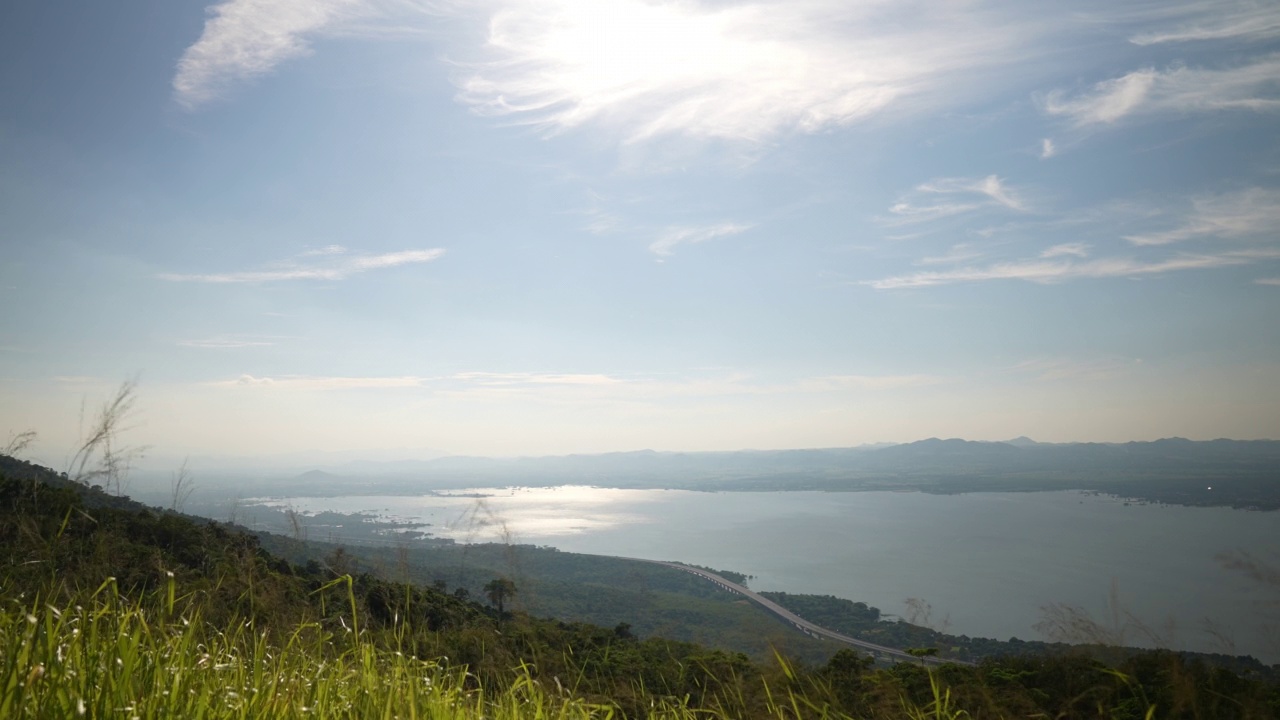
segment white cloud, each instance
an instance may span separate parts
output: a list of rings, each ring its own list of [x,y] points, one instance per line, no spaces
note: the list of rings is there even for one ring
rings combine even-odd
[[[225,0],[207,8],[209,17],[199,38],[181,55],[172,84],[175,100],[189,111],[221,97],[235,85],[269,73],[285,61],[310,54],[312,41],[317,38],[342,37],[381,38],[423,34],[431,26],[429,21],[455,4],[450,0]]]
[[[1280,77],[1280,56],[1272,55],[1245,65],[1221,70],[1181,67],[1161,71],[1150,68],[1134,71],[1123,76],[1098,83],[1089,91],[1073,96],[1061,91],[1050,92],[1043,100],[1043,109],[1049,114],[1068,118],[1077,127],[1112,123],[1131,115],[1214,111],[1235,109],[1262,112],[1280,111],[1276,77]]]
[[[529,384],[538,385],[558,385],[603,386],[615,385],[625,381],[621,379],[601,374],[557,374],[535,373],[499,373],[475,371],[452,375],[453,379],[493,386],[509,386]]]
[[[1045,110],[1052,115],[1066,115],[1071,117],[1077,125],[1113,122],[1130,113],[1146,99],[1155,81],[1156,71],[1149,69],[1132,72],[1119,78],[1101,82],[1094,86],[1093,91],[1068,100],[1060,90],[1049,94],[1045,102]]]
[[[325,264],[301,264],[295,261],[284,262],[281,267],[263,270],[200,274],[186,274],[166,273],[159,275],[160,279],[175,282],[228,283],[258,283],[297,280],[341,280],[351,275],[373,270],[409,264],[426,263],[437,259],[444,254],[445,250],[437,248],[424,250],[409,250],[377,255],[356,255],[352,256],[327,253],[323,256],[336,258]],[[314,257],[316,253],[305,253],[302,257]]]
[[[670,228],[663,232],[659,238],[649,245],[649,250],[659,256],[671,256],[676,245],[699,243],[721,237],[735,235],[750,229],[753,226],[727,222],[709,226],[687,227],[676,227]]]
[[[898,220],[906,222],[929,221],[966,213],[980,208],[983,205],[976,203],[946,203],[923,205],[916,205],[906,201],[901,201],[891,206],[889,210]]]
[[[758,0],[742,3],[629,0],[232,0],[212,4],[201,36],[180,57],[172,83],[175,101],[191,110],[220,97],[236,85],[273,72],[281,63],[310,54],[315,40],[333,37],[379,38],[430,34],[446,14],[482,26],[483,47],[454,46],[449,51],[470,61],[454,61],[461,100],[480,112],[559,131],[591,124],[607,126],[631,141],[662,136],[761,140],[783,132],[813,133],[854,124],[890,111],[921,112],[968,102],[1051,47],[1050,38],[1073,26],[1086,29],[1119,23],[1139,27],[1170,18],[1183,24],[1168,30],[1132,35],[1132,42],[1146,44],[1202,39],[1265,39],[1280,36],[1280,14],[1271,3],[1181,2],[1133,10],[1098,2],[1097,9],[1047,14],[1044,8],[986,0],[949,4],[871,0]],[[1102,83],[1081,97],[1051,96],[1047,107],[1080,123],[1109,122],[1146,106],[1269,108],[1271,98],[1252,93],[1271,69],[1266,62],[1232,70],[1145,70]],[[476,36],[458,32],[462,43]]]
[[[838,375],[809,378],[796,384],[795,388],[810,392],[825,392],[845,390],[883,390],[930,386],[946,382],[946,378],[933,375],[917,374],[914,375]]]
[[[928,256],[919,260],[917,264],[926,265],[957,264],[963,262],[974,260],[982,256],[982,253],[973,248],[970,244],[964,243],[953,245],[946,254],[939,256]]]
[[[979,179],[955,178],[937,179],[919,186],[918,191],[932,193],[974,193],[986,196],[996,203],[1010,209],[1017,210],[1024,210],[1025,208],[1021,200],[1017,198],[998,176],[990,175]]]
[[[288,375],[277,377],[261,377],[245,374],[233,380],[217,381],[208,384],[218,387],[234,388],[239,387],[255,387],[297,390],[371,389],[397,389],[421,387],[425,379],[411,376],[393,377],[345,377]]]
[[[348,253],[348,249],[340,245],[332,244],[323,247],[310,250],[301,253],[301,257],[326,256],[339,255]]]
[[[1027,210],[1025,202],[995,174],[980,178],[938,178],[917,186],[912,193],[889,208],[896,222],[925,222],[962,214],[989,207],[1002,207],[1009,210],[1022,211]],[[955,200],[939,201],[932,198],[939,195],[946,196],[961,196]]]
[[[1164,43],[1215,40],[1231,40],[1260,41],[1280,37],[1280,5],[1273,2],[1242,1],[1233,3],[1220,0],[1211,0],[1172,8],[1173,12],[1198,16],[1189,23],[1173,29],[1141,33],[1129,38],[1132,43],[1143,46]]]
[[[721,397],[791,394],[830,394],[836,392],[858,393],[927,386],[945,382],[945,378],[926,374],[882,375],[852,374],[811,377],[772,383],[753,382],[749,375],[738,373],[707,377],[624,377],[593,373],[499,372],[473,371],[444,376],[345,377],[293,375],[262,377],[245,374],[233,379],[212,382],[207,385],[229,389],[255,388],[269,390],[325,391],[359,389],[421,390],[454,398],[481,400],[501,400],[522,399],[545,402],[627,402],[644,403],[664,398]]]
[[[1041,159],[1048,159],[1053,157],[1058,153],[1054,141],[1049,138],[1043,138],[1041,144],[1041,150],[1040,155]]]
[[[949,104],[990,76],[974,70],[1001,65],[1025,56],[1050,26],[1041,15],[973,2],[951,5],[835,0],[768,0],[738,4],[628,0],[547,0],[537,3],[496,1],[483,58],[460,83],[462,99],[483,114],[508,117],[555,132],[597,123],[615,129],[629,142],[670,135],[703,138],[760,140],[784,131],[815,132],[853,124],[909,102],[920,108]]]
[[[900,375],[877,375],[855,374],[819,376],[772,383],[756,382],[746,373],[731,373],[719,376],[674,378],[637,376],[626,377],[598,374],[516,373],[469,372],[438,379],[434,386],[448,395],[475,398],[504,398],[522,397],[550,401],[578,400],[644,402],[666,398],[754,396],[788,394],[829,394],[837,392],[866,392],[933,385],[946,381],[943,377],[922,374]]]
[[[1020,280],[1044,284],[1056,283],[1074,279],[1134,277],[1189,270],[1215,268],[1250,263],[1248,258],[1234,254],[1206,255],[1184,255],[1158,261],[1146,262],[1125,258],[1102,258],[1083,262],[1043,259],[1021,260],[998,263],[983,267],[968,267],[954,270],[920,272],[861,283],[877,289],[888,290],[999,280]]]
[[[217,337],[197,340],[185,340],[177,342],[178,346],[203,349],[237,349],[251,347],[264,347],[273,346],[275,342],[225,337]]]
[[[1253,260],[1269,260],[1280,259],[1280,247],[1273,247],[1269,248],[1253,248],[1230,251],[1223,254],[1229,257],[1243,258]]]
[[[1256,284],[1276,286],[1280,286],[1280,277],[1274,277],[1272,278],[1262,278],[1255,280]]]
[[[228,0],[211,8],[201,37],[185,51],[178,63],[177,73],[172,82],[175,98],[184,107],[191,109],[216,98],[234,83],[265,74],[282,62],[309,52],[306,37],[333,25],[360,8],[363,3],[357,0]]]
[[[1034,375],[1038,380],[1049,380],[1101,379],[1114,377],[1141,365],[1141,361],[1112,358],[1083,360],[1070,358],[1043,357],[1025,361],[1017,364],[1010,368],[1013,373]]]
[[[1164,231],[1129,235],[1124,238],[1136,245],[1162,245],[1203,237],[1230,239],[1261,237],[1273,239],[1280,237],[1280,189],[1254,187],[1230,193],[1197,197],[1191,200],[1191,209],[1179,227]]]
[[[1072,256],[1080,258],[1084,258],[1088,256],[1090,248],[1089,244],[1081,243],[1065,243],[1053,246],[1043,251],[1040,255],[1041,258],[1049,258],[1067,256]]]

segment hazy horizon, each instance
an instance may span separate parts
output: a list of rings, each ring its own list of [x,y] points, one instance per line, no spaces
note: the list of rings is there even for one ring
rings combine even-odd
[[[982,443],[1005,443],[1028,440],[1038,445],[1085,445],[1094,444],[1117,445],[1173,440],[1189,440],[1193,442],[1208,442],[1218,440],[1249,442],[1280,442],[1273,438],[1184,438],[1179,436],[1121,441],[1074,441],[1050,442],[1022,436],[992,440],[975,440],[967,438],[921,438],[900,442],[869,442],[856,445],[770,448],[760,447],[702,450],[672,450],[648,447],[608,450],[592,453],[567,453],[488,455],[452,453],[432,449],[418,450],[402,448],[389,448],[366,450],[308,450],[250,455],[218,454],[176,454],[148,446],[133,446],[142,450],[130,465],[132,469],[152,473],[167,473],[185,463],[190,470],[239,471],[257,470],[268,471],[304,471],[310,469],[338,468],[344,465],[376,464],[395,465],[455,459],[513,460],[562,458],[577,456],[624,455],[645,453],[664,454],[703,454],[766,453],[835,450],[870,450],[911,444],[932,440],[959,440]],[[38,449],[22,451],[22,458],[58,471],[63,471],[70,457],[47,454]]]

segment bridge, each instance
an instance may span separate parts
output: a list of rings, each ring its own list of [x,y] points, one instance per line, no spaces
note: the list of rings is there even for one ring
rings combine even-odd
[[[661,565],[690,573],[713,583],[726,591],[741,595],[755,602],[807,635],[820,639],[830,639],[853,646],[868,652],[877,657],[916,662],[921,661],[935,665],[950,663],[969,665],[973,663],[956,660],[946,660],[935,657],[920,658],[901,650],[858,639],[823,628],[803,619],[775,602],[743,586],[711,572],[679,563],[631,558],[619,558]]]

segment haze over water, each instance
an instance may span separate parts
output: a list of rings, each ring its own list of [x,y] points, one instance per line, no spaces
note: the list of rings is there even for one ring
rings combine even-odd
[[[713,493],[673,490],[625,490],[568,486],[556,488],[459,491],[449,496],[294,498],[288,502],[300,511],[364,512],[422,523],[430,533],[464,542],[504,541],[551,546],[567,551],[678,561],[747,573],[753,589],[834,595],[875,605],[887,613],[904,614],[906,598],[923,598],[933,606],[932,624],[955,634],[998,638],[1040,639],[1032,626],[1041,619],[1041,607],[1054,603],[1077,604],[1109,628],[1114,623],[1109,600],[1114,582],[1119,592],[1121,626],[1130,615],[1180,649],[1253,655],[1266,663],[1280,662],[1280,588],[1264,587],[1223,566],[1219,555],[1246,549],[1274,561],[1280,514],[1216,508],[1142,505],[1077,492],[930,494],[879,492],[820,493],[810,492]],[[1130,623],[1125,642],[1149,646],[1152,641]],[[1208,622],[1235,644],[1233,649],[1208,633]]]

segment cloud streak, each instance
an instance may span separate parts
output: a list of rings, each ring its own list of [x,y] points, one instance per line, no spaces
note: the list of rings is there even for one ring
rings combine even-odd
[[[358,389],[400,389],[420,387],[425,383],[423,378],[410,376],[392,377],[349,377],[288,375],[277,377],[259,377],[248,374],[244,374],[232,380],[216,381],[208,384],[216,387],[233,388],[255,388],[293,390],[335,390]]]
[[[311,258],[333,258],[319,264],[313,260],[309,263],[285,262],[282,267],[260,270],[197,274],[162,273],[158,277],[169,282],[192,282],[218,284],[250,283],[255,284],[299,280],[342,280],[352,275],[374,270],[434,261],[446,253],[443,248],[420,250],[408,250],[378,255],[345,255],[345,249],[340,252],[304,253],[302,257]]]
[[[195,340],[185,340],[177,342],[178,346],[201,349],[237,349],[253,347],[264,347],[275,346],[274,342],[233,338],[208,338]]]
[[[895,223],[927,222],[992,207],[1021,212],[1028,210],[1024,201],[995,174],[980,178],[938,178],[917,186],[914,191],[889,208]],[[936,200],[941,195],[945,200]]]
[[[1141,360],[1104,359],[1084,360],[1061,358],[1044,357],[1025,361],[1012,366],[1009,370],[1015,373],[1033,375],[1039,380],[1050,381],[1083,379],[1092,380],[1111,378],[1132,370],[1135,365],[1141,365]]]
[[[1280,112],[1280,86],[1275,79],[1280,76],[1280,55],[1271,55],[1250,63],[1227,69],[1208,69],[1177,66],[1166,70],[1148,68],[1134,71],[1120,77],[1100,82],[1088,91],[1071,96],[1060,90],[1049,93],[1041,103],[1046,114],[1067,118],[1076,127],[1115,123],[1124,118],[1132,116],[1237,110],[1260,112]]]
[[[697,244],[718,238],[736,235],[750,229],[751,225],[726,222],[709,226],[685,227],[677,227],[669,228],[660,235],[658,239],[649,245],[649,250],[660,257],[666,257],[672,255],[676,246],[683,244]]]
[[[1270,2],[1245,2],[1225,3],[1218,0],[1199,2],[1176,10],[1199,17],[1178,28],[1135,34],[1129,41],[1138,46],[1199,41],[1263,41],[1280,37],[1280,6]]]
[[[952,265],[975,260],[981,257],[983,253],[977,250],[967,243],[953,245],[946,254],[938,256],[927,256],[917,262],[921,265]]]
[[[666,398],[751,396],[786,394],[829,394],[835,392],[872,392],[935,385],[947,380],[934,375],[863,375],[855,374],[809,377],[781,383],[756,383],[743,373],[716,377],[671,379],[639,376],[625,377],[592,373],[560,373],[471,371],[436,377],[410,376],[362,377],[290,375],[265,377],[245,374],[233,379],[206,383],[219,388],[271,391],[418,390],[461,399],[527,399],[556,402],[569,401],[615,401],[644,402]]]
[[[1084,258],[1089,255],[1090,245],[1083,243],[1066,243],[1049,247],[1040,254],[1040,258],[1051,258],[1069,256]]]
[[[1129,278],[1192,270],[1216,268],[1251,263],[1251,259],[1241,254],[1224,253],[1217,255],[1197,255],[1185,254],[1153,262],[1147,262],[1126,258],[1103,258],[1085,261],[1060,260],[1049,258],[1003,262],[981,267],[967,267],[953,270],[919,272],[861,283],[879,290],[893,290],[998,280],[1018,280],[1044,284],[1058,283],[1070,280],[1108,278]]]
[[[1164,231],[1127,235],[1125,239],[1138,246],[1164,245],[1199,238],[1235,239],[1265,236],[1274,239],[1280,234],[1280,190],[1256,187],[1230,193],[1197,197],[1191,200],[1191,209],[1179,227]]]

